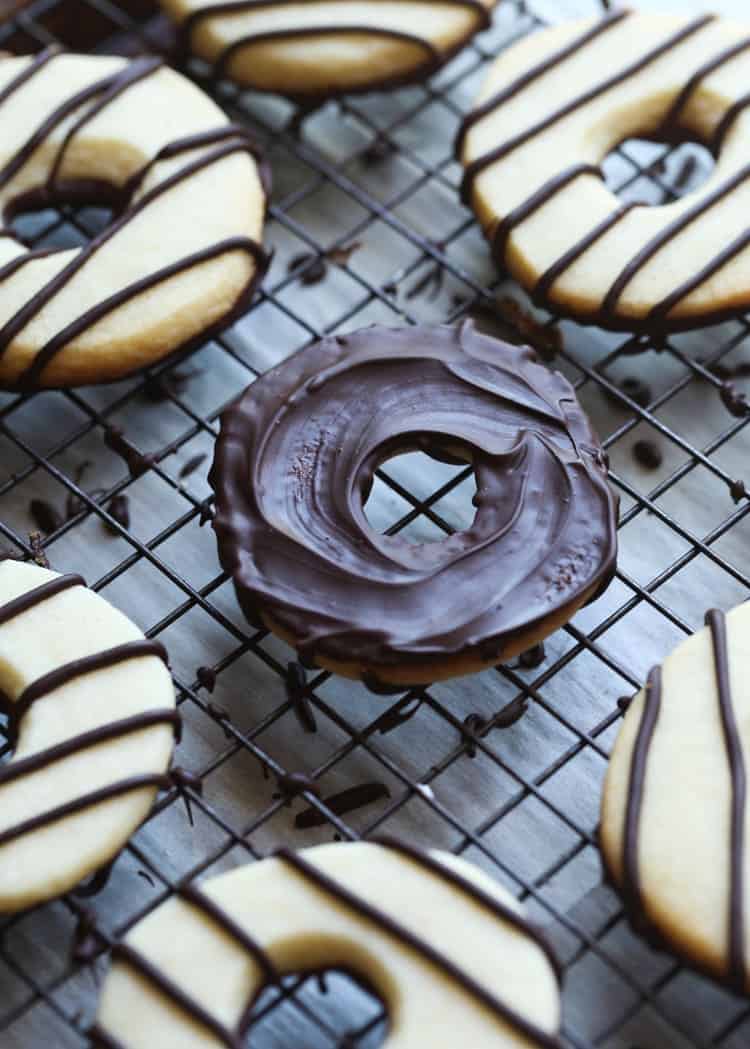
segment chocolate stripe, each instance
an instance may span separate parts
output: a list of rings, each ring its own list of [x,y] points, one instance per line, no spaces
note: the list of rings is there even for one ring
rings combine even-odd
[[[603,180],[603,174],[599,166],[588,164],[577,164],[549,179],[543,186],[507,215],[498,225],[492,239],[493,254],[500,264],[503,264],[508,240],[514,230],[551,200],[563,189],[583,175],[592,175]]]
[[[720,122],[715,131],[711,141],[711,149],[716,155],[720,151],[726,137],[741,113],[745,111],[750,105],[750,92],[739,98],[729,109]]]
[[[20,73],[7,84],[0,92],[0,105],[18,91],[40,71],[49,61],[61,52],[56,48],[47,48],[36,55]]]
[[[538,122],[467,165],[462,182],[462,199],[468,203],[476,180],[484,170],[508,156],[529,141],[597,98],[636,75],[701,30],[716,19],[716,15],[706,15],[693,20],[658,46],[624,69],[603,81],[569,102]]]
[[[471,111],[464,119],[457,135],[455,145],[455,155],[459,160],[469,130],[491,113],[519,94],[527,87],[569,58],[575,55],[610,29],[617,25],[630,15],[630,10],[614,12],[595,22],[594,26],[575,38],[571,43],[558,50],[532,67],[494,95]]]
[[[79,132],[108,106],[130,88],[150,76],[163,66],[162,59],[151,57],[143,57],[134,60],[115,76],[102,98],[95,102],[67,133],[64,140],[57,153],[48,178],[48,188],[53,191],[69,145]]]
[[[623,895],[631,908],[637,913],[641,913],[643,908],[638,850],[640,825],[649,752],[661,709],[662,672],[659,666],[650,671],[646,688],[644,708],[632,755],[623,840],[622,873],[622,887]]]
[[[112,950],[112,960],[125,964],[160,991],[174,1005],[218,1039],[228,1049],[242,1049],[242,1039],[235,1035],[185,991],[144,956],[126,943],[115,944]],[[93,1037],[110,1039],[97,1027],[92,1030]],[[108,1044],[120,1044],[111,1040]]]
[[[125,736],[149,727],[164,724],[172,724],[178,739],[181,728],[181,717],[176,709],[148,711],[107,724],[78,735],[23,759],[14,760],[8,764],[0,767],[0,787],[28,775],[32,774],[82,751]]]
[[[745,165],[732,177],[678,218],[670,223],[644,246],[625,267],[613,283],[603,301],[601,312],[606,317],[612,316],[625,289],[650,260],[662,249],[693,223],[706,214],[717,204],[729,196],[750,177],[750,165]]]
[[[549,306],[549,293],[560,276],[566,271],[609,231],[617,225],[635,208],[642,205],[630,203],[616,209],[546,270],[539,279],[532,292],[532,298],[538,305]]]
[[[304,879],[354,913],[375,925],[384,933],[421,956],[433,966],[446,975],[478,1002],[522,1035],[532,1040],[543,1049],[560,1049],[559,1039],[543,1030],[534,1023],[518,1013],[457,966],[446,956],[384,912],[354,894],[297,854],[281,848],[274,855],[283,862],[290,866]]]
[[[108,801],[140,789],[151,787],[166,789],[172,784],[166,775],[148,774],[129,778],[88,793],[30,818],[12,827],[0,832],[0,847],[35,831]]]
[[[11,746],[15,746],[21,721],[33,704],[76,678],[134,659],[150,656],[155,656],[167,664],[167,654],[164,646],[157,642],[146,640],[136,640],[71,661],[56,668],[29,684],[16,701],[12,704],[8,719],[8,740]]]
[[[705,618],[711,632],[717,689],[724,740],[731,778],[731,808],[729,905],[727,917],[727,936],[729,959],[729,979],[735,990],[745,993],[747,982],[745,951],[745,908],[744,904],[745,836],[745,814],[747,789],[744,757],[732,697],[725,615],[720,610],[710,610]]]
[[[707,77],[729,61],[750,49],[750,38],[746,38],[734,45],[723,50],[703,65],[690,77],[663,121],[663,129],[670,129],[678,122],[679,118],[696,90]]]
[[[545,955],[556,976],[558,984],[562,984],[560,963],[550,945],[537,927],[533,925],[518,912],[495,897],[490,895],[452,869],[447,867],[428,854],[390,836],[379,836],[371,840],[406,857],[422,868],[460,891],[500,920],[511,925],[536,943]]]
[[[684,282],[666,297],[653,307],[649,314],[649,319],[655,329],[661,326],[667,319],[669,314],[676,305],[687,297],[742,252],[750,246],[750,231],[745,231],[736,238],[722,251],[704,266],[695,276]]]
[[[76,586],[86,586],[83,578],[78,575],[71,574],[59,576],[24,593],[0,606],[0,626],[63,591]]]

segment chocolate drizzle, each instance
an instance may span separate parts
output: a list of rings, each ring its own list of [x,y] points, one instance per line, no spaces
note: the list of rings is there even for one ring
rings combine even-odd
[[[481,335],[468,322],[460,327],[389,329],[374,327],[339,340],[331,337],[301,352],[257,381],[224,416],[210,480],[217,495],[216,529],[222,566],[232,575],[244,613],[257,621],[260,611],[291,636],[307,660],[323,656],[340,663],[360,662],[365,672],[396,664],[408,682],[410,665],[423,666],[425,659],[490,652],[493,660],[560,610],[577,607],[610,581],[616,556],[616,502],[608,487],[599,445],[566,380],[536,363],[533,353]],[[413,448],[464,448],[477,476],[474,524],[438,543],[415,546],[399,536],[380,535],[369,526],[362,505],[376,469],[388,457]]]
[[[711,632],[714,654],[716,680],[724,739],[732,783],[729,912],[727,916],[729,955],[729,976],[732,987],[744,993],[747,983],[747,971],[745,957],[745,817],[747,786],[745,763],[732,698],[725,615],[721,611],[712,610],[707,613],[706,620]]]
[[[670,318],[671,312],[685,299],[750,245],[750,231],[743,231],[693,277],[682,282],[651,309],[645,320],[617,315],[618,305],[628,285],[662,249],[742,186],[750,176],[748,164],[651,238],[616,277],[595,314],[580,319],[606,327],[635,329],[641,324],[654,331],[693,326],[696,320]],[[505,142],[467,164],[462,186],[463,201],[470,202],[477,178],[492,165],[508,157],[515,150],[617,86],[626,82],[713,22],[716,16],[707,15],[693,20],[631,64],[597,84]],[[462,152],[469,130],[533,83],[631,16],[631,12],[621,11],[603,18],[570,43],[545,58],[467,115],[457,139],[457,152]],[[517,227],[581,175],[602,176],[596,165],[578,164],[555,175],[488,231],[497,263],[504,267],[509,238]],[[619,205],[539,276],[531,292],[535,304],[560,311],[563,305],[550,299],[553,286],[586,252],[641,204]],[[675,138],[680,136],[680,118],[703,81],[722,66],[750,50],[750,38],[744,38],[707,60],[691,75],[666,114],[654,138]],[[718,124],[709,146],[717,156],[740,113],[750,106],[750,92],[735,101]],[[722,320],[734,311],[724,311],[701,320]]]
[[[731,782],[731,809],[729,855],[729,875],[727,923],[728,983],[738,992],[745,993],[747,985],[747,966],[745,954],[745,825],[747,795],[747,780],[744,756],[732,696],[726,621],[723,611],[711,610],[706,616],[712,644],[717,695],[724,743]],[[638,852],[638,847],[649,752],[658,723],[662,697],[661,668],[651,670],[647,685],[644,709],[631,759],[622,853],[622,890],[627,904],[633,915],[643,921],[644,907]],[[645,931],[653,932],[647,921]]]
[[[242,36],[220,51],[212,62],[212,76],[217,79],[228,74],[232,61],[245,48],[287,40],[298,40],[357,35],[395,40],[416,46],[424,53],[424,59],[408,72],[368,82],[364,85],[346,89],[347,94],[373,90],[393,88],[428,78],[459,51],[469,37],[489,26],[491,21],[490,11],[481,0],[437,0],[441,6],[463,7],[476,15],[475,23],[459,42],[444,50],[438,49],[427,36],[386,27],[376,24],[333,22],[250,33]],[[192,11],[179,26],[178,51],[183,60],[191,54],[194,35],[201,24],[226,15],[247,14],[294,5],[316,5],[320,0],[227,0]],[[314,96],[321,100],[342,92],[331,88]],[[300,95],[281,91],[293,100],[309,102],[309,94]],[[433,7],[435,0],[417,0]]]
[[[120,188],[96,183],[94,193],[121,213],[104,231],[81,250],[0,327],[0,358],[16,337],[98,252],[144,210],[175,187],[232,154],[243,152],[258,160],[257,148],[245,129],[231,124],[176,140],[163,148]],[[142,58],[125,65],[119,72],[95,82],[63,102],[40,124],[0,172],[0,187],[7,184],[64,120],[88,102],[92,103],[68,131],[52,163],[46,185],[14,200],[5,210],[12,213],[29,206],[52,205],[61,197],[81,195],[89,199],[91,186],[62,182],[59,177],[69,145],[82,128],[125,92],[160,70],[162,63],[155,58]],[[260,244],[251,238],[237,235],[209,245],[131,283],[87,310],[48,340],[14,385],[19,389],[36,389],[48,364],[65,346],[110,313],[145,292],[179,274],[230,252],[245,252],[254,264],[252,276],[229,312],[209,330],[211,334],[230,323],[246,309],[255,286],[267,268],[269,258]],[[133,202],[133,196],[156,163],[205,146],[217,147],[189,162]],[[51,61],[58,52],[46,52],[36,59],[0,93],[0,106]],[[40,251],[22,254],[0,267],[0,283],[7,280],[29,262],[54,252]],[[265,193],[268,189],[267,170],[260,168]]]
[[[448,978],[483,1007],[541,1049],[561,1049],[559,1038],[545,1031],[488,990],[443,953],[385,912],[354,893],[298,854],[283,848],[272,854],[280,861],[291,868],[307,883],[422,958]],[[241,1049],[250,1024],[257,995],[250,1001],[233,1030],[227,1027],[141,953],[126,943],[119,943],[112,950],[113,959],[130,967],[190,1018],[210,1032],[228,1049]],[[421,851],[389,838],[377,841],[379,846],[396,852],[431,875],[445,882],[502,922],[509,924],[538,945],[545,955],[559,981],[560,969],[552,950],[536,928],[514,910]],[[189,886],[180,890],[180,897],[203,914],[245,951],[261,969],[266,985],[280,985],[282,976],[265,950],[235,922],[233,918],[200,889]],[[95,1041],[112,1049],[119,1049],[122,1043],[97,1024],[90,1032]]]
[[[159,642],[137,640],[63,664],[29,684],[15,703],[0,694],[0,709],[8,718],[8,741],[15,747],[23,719],[33,704],[81,676],[134,659],[155,656],[166,662],[166,652]],[[0,787],[36,773],[83,751],[156,725],[171,725],[178,739],[181,727],[179,711],[172,709],[148,710],[121,720],[104,724],[26,757],[12,761],[0,769]],[[151,774],[131,777],[83,794],[72,800],[49,809],[0,832],[0,847],[42,828],[107,801],[146,787],[168,788],[171,782],[167,775]],[[79,575],[56,577],[0,606],[0,627],[65,590],[86,584]]]

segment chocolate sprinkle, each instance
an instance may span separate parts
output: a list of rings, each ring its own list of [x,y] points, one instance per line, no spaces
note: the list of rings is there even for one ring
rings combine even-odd
[[[40,498],[31,499],[29,510],[34,522],[41,531],[47,534],[55,533],[62,526],[63,520],[62,516],[55,506],[49,502]]]
[[[391,797],[391,792],[385,784],[378,782],[370,782],[347,789],[323,799],[323,804],[338,816],[343,816],[382,799]],[[327,817],[321,812],[314,808],[309,808],[296,815],[294,823],[296,829],[309,829],[324,826],[328,823]]]
[[[125,493],[120,493],[112,497],[107,507],[107,511],[113,519],[125,529],[129,529],[130,523],[129,498]],[[112,534],[119,535],[119,533],[105,520],[104,525]]]
[[[207,458],[208,453],[202,452],[194,455],[184,463],[180,469],[178,476],[179,481],[185,479],[198,469]]]
[[[133,478],[138,478],[153,466],[154,462],[153,456],[141,453],[125,438],[122,429],[116,426],[108,426],[104,434],[104,442],[107,447],[124,460]]]
[[[632,450],[634,459],[647,470],[656,470],[662,465],[663,457],[661,450],[654,442],[646,440],[639,440],[633,446]]]

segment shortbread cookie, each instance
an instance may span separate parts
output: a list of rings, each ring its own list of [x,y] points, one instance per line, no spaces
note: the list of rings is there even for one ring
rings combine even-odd
[[[150,809],[158,787],[168,786],[166,775],[179,718],[162,645],[147,640],[127,618],[87,588],[80,577],[61,575],[30,565],[8,560],[0,562],[0,712],[7,716],[7,735],[15,751],[9,763],[0,764],[0,912],[16,911],[65,892],[115,857]]]
[[[251,622],[269,627],[297,648],[303,660],[361,680],[375,689],[430,682],[481,669],[517,655],[543,639],[611,581],[616,558],[616,501],[609,488],[602,450],[567,380],[537,363],[533,352],[482,335],[468,321],[459,327],[371,328],[345,336],[328,338],[300,352],[258,380],[224,416],[210,479],[216,493],[215,527],[222,564],[234,579],[238,599]],[[415,449],[452,462],[472,462],[476,474],[475,519],[469,528],[435,543],[415,545],[402,537],[379,534],[369,523],[363,509],[377,468],[391,456]]]
[[[750,746],[750,719],[744,705],[750,704],[750,604],[743,604],[727,615],[714,610],[707,615],[708,627],[681,644],[662,666],[651,671],[646,689],[636,697],[627,713],[610,762],[603,800],[601,843],[606,865],[636,924],[692,963],[744,993],[748,993],[748,861],[747,757]]]
[[[27,250],[6,227],[0,230],[0,386],[28,388],[108,381],[129,374],[221,328],[244,310],[267,261],[260,244],[266,196],[253,145],[243,129],[230,125],[218,107],[189,81],[151,57],[128,62],[116,57],[87,57],[47,51],[34,58],[0,57],[0,208],[6,218],[22,210],[72,200],[110,205],[116,213],[106,229],[81,250]]]
[[[139,923],[113,951],[114,966],[104,985],[95,1037],[108,1047],[191,1049],[207,1045],[244,1046],[250,1023],[250,1007],[262,988],[277,983],[285,973],[341,968],[362,977],[380,994],[389,1010],[390,1028],[383,1046],[454,1049],[459,1042],[474,1049],[559,1049],[560,1004],[556,968],[550,949],[524,917],[517,903],[483,872],[450,854],[421,852],[395,842],[322,845],[297,854],[283,850],[263,862],[238,869],[181,892]]]
[[[696,327],[750,309],[750,25],[705,14],[700,17],[620,11],[600,20],[568,22],[530,36],[501,55],[459,137],[459,151],[466,168],[462,193],[476,211],[498,261],[533,294],[538,303],[582,321],[616,329],[664,331]],[[714,174],[697,192],[666,206],[623,205],[605,185],[600,165],[611,150],[628,138],[695,139],[707,144],[719,159]]]
[[[212,65],[216,76],[227,75],[245,85],[300,100],[318,100],[338,94],[384,89],[426,79],[463,47],[474,34],[489,25],[490,12],[497,0],[369,0],[232,0],[218,3],[204,0],[161,0],[163,8],[179,23],[182,53],[195,53]]]

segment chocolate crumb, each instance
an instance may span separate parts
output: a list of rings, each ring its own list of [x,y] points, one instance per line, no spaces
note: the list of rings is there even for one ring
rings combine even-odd
[[[518,722],[526,712],[528,708],[528,700],[524,697],[519,697],[511,702],[492,719],[492,728],[504,729],[509,728]]]
[[[305,774],[296,772],[281,774],[277,779],[280,795],[285,797],[288,802],[294,798],[305,792],[310,793],[319,798],[321,793],[320,787],[313,779]]]
[[[362,247],[361,241],[352,241],[350,244],[332,248],[326,252],[326,258],[332,263],[339,266],[345,266],[353,254]]]
[[[178,396],[185,391],[191,379],[200,374],[200,369],[177,369],[169,373],[163,373],[159,375],[149,376],[144,383],[142,390],[143,396],[148,400],[155,403],[166,401],[172,396]]]
[[[748,403],[746,395],[740,391],[730,382],[724,382],[721,387],[720,396],[723,403],[732,416],[739,418],[743,418],[750,414],[750,406]]]
[[[321,800],[334,813],[339,816],[343,816],[383,798],[391,798],[391,792],[385,784],[378,782],[371,782],[350,788]],[[324,826],[328,821],[325,815],[315,808],[309,808],[296,815],[294,823],[296,829],[308,829]]]
[[[184,463],[180,469],[178,476],[179,481],[185,479],[198,469],[207,458],[207,452],[202,452],[193,456]]]
[[[398,293],[398,288],[396,282],[389,282],[383,286],[383,290],[384,294],[390,297],[396,297]]]
[[[375,166],[381,163],[396,152],[396,146],[382,135],[378,135],[362,153],[361,158],[362,163],[367,166]]]
[[[106,508],[111,517],[126,530],[130,527],[130,521],[129,498],[125,493],[119,493],[112,497]],[[104,525],[111,534],[119,535],[119,533],[110,523],[105,521]]]
[[[47,534],[55,532],[62,526],[63,522],[62,516],[53,504],[43,499],[32,499],[29,506],[30,514],[38,528],[43,532]]]
[[[466,731],[462,733],[465,744],[467,756],[473,759],[476,755],[477,750],[476,745],[475,736],[479,735],[486,726],[486,720],[476,713],[471,713],[463,720],[463,726]]]
[[[146,870],[142,869],[138,869],[137,873],[139,877],[143,878],[151,887],[154,887],[155,883],[153,878]]]
[[[31,548],[34,562],[40,567],[50,569],[50,564],[43,546],[43,542],[41,533],[37,531],[29,534],[29,544]]]
[[[321,256],[311,252],[306,252],[295,255],[289,262],[287,268],[288,274],[299,273],[299,281],[306,286],[310,286],[320,283],[325,279],[327,272],[326,260]]]
[[[649,470],[656,470],[662,465],[663,457],[661,450],[654,442],[646,440],[639,440],[634,445],[632,450],[633,456],[637,463]]]
[[[287,664],[285,679],[287,697],[302,727],[306,732],[313,733],[317,731],[317,723],[308,698],[305,694],[307,683],[307,676],[305,668],[300,662],[292,661]]]
[[[740,480],[735,480],[730,487],[730,494],[736,505],[743,499],[747,497],[748,493],[744,481]]]
[[[104,442],[107,447],[124,460],[133,478],[138,478],[153,466],[155,461],[152,455],[141,453],[126,439],[120,427],[111,426],[106,428],[104,435]]]
[[[546,657],[546,651],[543,641],[529,649],[521,653],[518,659],[520,666],[525,669],[535,669],[542,665]]]
[[[651,402],[653,398],[652,392],[649,386],[641,380],[635,377],[626,377],[619,385],[621,390],[633,401],[642,408],[646,408]],[[614,400],[623,407],[622,402],[615,395]]]
[[[625,696],[618,698],[617,703],[618,708],[623,714],[627,712],[633,700],[634,696]]]
[[[689,154],[684,160],[675,178],[674,185],[675,189],[679,191],[684,189],[695,173],[698,167],[697,157],[693,154]]]
[[[209,693],[213,693],[216,683],[216,673],[212,668],[205,666],[199,666],[196,671],[196,678],[201,687],[205,688]]]

